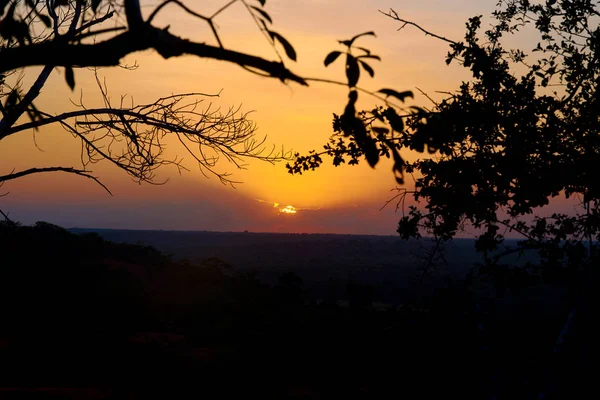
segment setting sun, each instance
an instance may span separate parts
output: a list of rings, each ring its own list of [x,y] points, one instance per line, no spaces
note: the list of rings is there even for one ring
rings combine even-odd
[[[288,214],[295,214],[297,213],[297,209],[294,207],[289,205],[285,207],[284,207],[279,210],[281,212],[279,213]]]

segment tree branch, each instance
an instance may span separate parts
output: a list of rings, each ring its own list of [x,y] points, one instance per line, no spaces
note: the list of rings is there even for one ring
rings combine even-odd
[[[124,0],[124,5],[128,26],[130,30],[134,30],[142,26],[143,22],[144,23],[141,11],[139,0]]]
[[[174,3],[180,7],[185,11],[191,15],[206,21],[210,21],[211,19],[195,12],[189,8],[184,4],[177,0],[166,0],[158,6],[151,14],[148,18],[146,22],[151,23],[161,9],[170,3]]]
[[[391,18],[404,24],[398,29],[399,31],[408,25],[412,26],[418,29],[426,35],[431,36],[438,39],[452,44],[456,44],[457,42],[431,32],[425,29],[419,25],[411,21],[406,20],[401,18],[392,8],[388,13],[382,12],[384,11],[379,10],[380,13]]]
[[[164,145],[161,141],[167,134],[176,135],[182,142],[186,150],[199,164],[201,168],[209,171],[215,175],[224,183],[230,183],[227,174],[217,172],[213,169],[221,155],[240,169],[240,159],[249,158],[272,162],[290,158],[283,152],[267,151],[263,146],[265,140],[254,140],[255,125],[246,118],[246,114],[238,115],[239,109],[230,108],[227,112],[221,113],[219,109],[211,110],[210,104],[204,112],[196,109],[202,101],[198,96],[219,96],[200,93],[179,94],[164,97],[150,104],[135,106],[131,108],[116,108],[111,106],[106,90],[98,79],[97,81],[105,101],[105,108],[87,109],[80,103],[81,109],[57,115],[52,115],[41,112],[43,118],[13,127],[8,131],[7,135],[55,123],[61,124],[64,128],[82,141],[82,149],[81,153],[83,169],[88,165],[106,159],[139,181],[153,183],[154,171],[161,166],[172,165],[182,168],[181,160],[166,160],[163,156]]]
[[[0,209],[0,214],[2,215],[5,220],[6,221],[10,224],[14,224],[14,222],[9,218],[7,214],[6,214],[1,210]]]
[[[306,81],[286,68],[281,62],[269,61],[259,57],[205,44],[190,41],[171,34],[167,30],[163,30],[147,25],[135,31],[130,30],[105,41],[93,44],[81,44],[46,42],[4,49],[0,53],[0,73],[30,66],[46,65],[84,67],[97,66],[118,66],[121,59],[132,53],[150,49],[154,49],[165,59],[186,55],[194,55],[199,57],[231,62],[241,66],[257,69],[283,81],[289,80],[307,86]]]
[[[12,126],[39,95],[42,88],[46,82],[50,74],[55,67],[51,65],[46,65],[43,69],[34,83],[26,94],[15,108],[8,110],[4,118],[0,119],[0,140],[9,135]]]
[[[111,195],[112,195],[111,191],[96,177],[90,175],[90,171],[81,170],[70,167],[47,167],[43,168],[33,168],[9,174],[9,175],[0,176],[0,182],[3,182],[20,178],[29,175],[38,173],[51,172],[65,172],[74,174],[92,179]]]
[[[99,24],[109,19],[114,15],[114,11],[110,11],[105,15],[99,18],[90,21],[82,25],[74,31],[74,35],[80,35],[83,31],[88,29],[95,25]],[[108,28],[108,31],[120,30],[126,28]],[[97,32],[93,34],[98,34],[99,31],[95,31]],[[82,36],[78,36],[79,40]]]
[[[393,106],[397,108],[401,108],[401,106],[390,101],[386,98],[377,94],[376,93],[362,88],[357,86],[355,89],[360,92],[367,94],[379,100],[384,102],[388,105]],[[328,79],[320,78],[303,78],[307,82],[318,82],[332,84],[342,86],[348,86],[348,82],[337,81]]]

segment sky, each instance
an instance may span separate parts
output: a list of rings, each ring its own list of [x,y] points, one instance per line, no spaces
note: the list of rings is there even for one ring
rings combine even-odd
[[[402,212],[392,205],[380,210],[386,201],[393,197],[396,185],[390,163],[382,162],[373,170],[367,165],[334,167],[327,163],[316,171],[297,176],[288,174],[284,163],[274,164],[252,161],[242,171],[224,162],[217,165],[217,170],[231,172],[235,180],[242,181],[235,189],[223,185],[214,177],[205,178],[177,141],[167,139],[167,154],[183,156],[189,171],[179,174],[177,169],[167,167],[159,171],[159,179],[169,179],[165,185],[136,184],[123,172],[106,162],[93,165],[92,170],[112,192],[112,197],[90,179],[58,173],[30,176],[6,183],[0,190],[0,208],[14,220],[27,224],[42,220],[68,227],[143,229],[374,234],[393,235]],[[383,58],[381,63],[372,63],[376,77],[362,76],[358,85],[372,91],[387,87],[401,91],[421,89],[435,97],[435,91],[452,91],[469,75],[457,65],[446,66],[444,59],[449,47],[409,27],[398,31],[400,25],[380,12],[392,8],[402,16],[449,38],[460,39],[464,33],[465,22],[470,16],[491,13],[497,0],[423,0],[410,2],[397,0],[268,0],[265,9],[274,20],[273,27],[293,44],[298,55],[298,62],[286,61],[286,66],[301,76],[344,80],[343,64],[338,62],[325,69],[322,61],[331,50],[341,50],[338,41],[372,29],[378,36],[360,38],[360,44]],[[232,106],[251,112],[250,117],[258,126],[257,136],[267,136],[267,143],[302,153],[321,148],[331,134],[332,113],[343,113],[348,88],[315,82],[307,88],[253,75],[236,65],[189,56],[165,60],[152,51],[129,55],[123,63],[138,66],[135,70],[120,68],[99,69],[99,74],[106,82],[112,100],[124,95],[138,103],[148,103],[161,96],[185,92],[221,93],[219,97],[205,100],[225,109]],[[50,126],[35,134],[29,131],[7,138],[0,143],[0,174],[33,167],[52,166],[80,166],[80,143],[58,126]],[[65,83],[63,69],[56,69],[37,100],[37,107],[53,114],[76,109],[73,103],[82,100],[88,108],[99,104],[100,99],[92,71],[84,69],[75,70],[76,87],[73,93]],[[237,4],[220,15],[216,21],[224,47],[272,59],[275,55],[242,6]],[[156,26],[170,26],[170,31],[193,40],[216,44],[206,24],[183,13],[173,5],[166,8],[155,21]],[[201,13],[209,14],[227,1],[185,2]],[[29,85],[39,69],[29,68],[22,76],[25,86]],[[144,12],[149,14],[158,1],[142,1]],[[372,107],[376,101],[362,95],[359,106]],[[427,100],[417,92],[412,105],[427,105]]]

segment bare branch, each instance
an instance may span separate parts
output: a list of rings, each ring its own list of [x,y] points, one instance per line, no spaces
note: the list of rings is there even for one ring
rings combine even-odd
[[[0,176],[0,182],[3,182],[20,178],[25,176],[34,174],[38,173],[51,172],[65,172],[74,174],[92,179],[94,181],[107,191],[111,196],[112,194],[108,188],[96,177],[90,175],[91,171],[82,170],[71,167],[46,167],[44,168],[33,168],[17,172],[2,176]]]
[[[0,214],[2,215],[6,222],[8,222],[10,224],[14,224],[14,222],[9,218],[7,214],[5,214],[0,208]]]
[[[22,99],[17,106],[13,108],[8,112],[5,115],[0,122],[0,140],[7,136],[8,136],[11,127],[20,117],[39,95],[42,87],[43,87],[54,68],[52,65],[46,65],[43,69],[38,77],[26,95]]]
[[[93,31],[83,32],[79,34],[78,34],[77,38],[79,39],[83,39],[89,37],[100,35],[102,34],[116,32],[126,30],[127,28],[123,26],[119,26],[119,27],[106,28]]]
[[[387,105],[396,107],[397,108],[403,108],[395,103],[388,100],[388,98],[379,95],[374,92],[365,89],[360,87],[354,87],[358,91],[367,94],[377,99],[386,103]],[[309,78],[311,77],[303,79],[307,82],[318,82],[331,84],[348,87],[348,82],[337,81],[321,78]]]
[[[254,137],[256,125],[247,119],[248,113],[240,113],[239,108],[231,108],[225,112],[207,106],[203,111],[198,109],[206,97],[219,96],[200,93],[179,94],[163,97],[152,103],[123,108],[112,107],[105,85],[96,75],[98,86],[104,99],[105,108],[88,109],[80,103],[81,109],[53,116],[42,112],[43,119],[14,126],[3,136],[59,122],[64,128],[82,141],[82,166],[86,166],[105,159],[122,169],[139,182],[154,183],[155,171],[163,165],[173,165],[185,170],[180,160],[167,160],[162,157],[166,145],[160,141],[167,136],[176,135],[186,152],[192,156],[202,170],[216,176],[224,183],[232,183],[228,174],[214,170],[221,156],[238,168],[244,168],[243,159],[253,158],[272,163],[289,158],[286,152],[264,151],[265,138],[257,141]]]
[[[404,24],[398,29],[399,31],[408,25],[412,26],[418,29],[426,35],[431,36],[438,39],[452,44],[456,44],[457,42],[431,32],[425,29],[419,25],[411,21],[406,20],[402,18],[392,9],[387,13],[379,10],[380,13],[391,18]]]
[[[198,18],[202,19],[206,21],[210,21],[213,17],[209,18],[195,12],[189,8],[184,4],[177,0],[166,0],[158,6],[151,14],[146,21],[147,23],[151,23],[156,16],[160,11],[163,8],[167,5],[173,3],[177,5],[189,14]]]
[[[113,17],[114,13],[114,11],[110,11],[110,12],[99,18],[90,21],[82,25],[74,31],[73,35],[78,35],[82,33],[83,31],[88,29],[95,25],[99,24]],[[109,28],[108,32],[112,31],[125,29],[124,27],[122,28]],[[99,31],[97,31],[93,34],[98,34]],[[80,38],[82,37],[77,37]]]
[[[214,18],[219,14],[224,11],[228,8],[233,4],[237,2],[239,0],[232,0],[230,1],[224,5],[211,16],[210,19],[212,19]]]

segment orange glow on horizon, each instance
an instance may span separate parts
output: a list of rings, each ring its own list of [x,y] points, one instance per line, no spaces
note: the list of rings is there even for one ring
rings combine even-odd
[[[168,135],[162,139],[164,160],[184,159],[183,166],[190,171],[180,175],[174,165],[158,170],[157,182],[169,182],[165,185],[141,185],[110,162],[104,161],[89,166],[93,176],[97,176],[112,192],[112,196],[90,179],[59,173],[34,175],[8,182],[0,190],[0,208],[4,211],[14,209],[16,219],[38,218],[69,226],[189,229],[358,233],[365,232],[395,233],[397,218],[392,208],[384,214],[378,211],[393,194],[389,191],[396,186],[391,159],[383,159],[374,170],[364,160],[360,165],[335,167],[327,156],[317,171],[307,171],[301,175],[290,175],[282,162],[274,165],[254,159],[242,160],[243,170],[226,162],[225,157],[214,168],[217,173],[232,173],[233,180],[242,182],[235,190],[221,184],[215,176],[203,174],[176,136]],[[309,87],[256,76],[233,63],[189,56],[164,59],[153,51],[133,53],[122,60],[123,65],[136,65],[135,69],[112,67],[98,69],[99,79],[106,84],[109,96],[116,105],[122,96],[127,96],[124,105],[147,104],[168,94],[197,92],[220,96],[205,98],[197,110],[240,107],[257,126],[257,141],[266,136],[265,150],[278,149],[302,154],[321,149],[332,133],[332,113],[342,114],[347,103],[348,87],[311,81]],[[345,66],[341,59],[326,69],[322,62],[331,50],[344,50],[338,40],[375,29],[378,37],[364,36],[357,42],[382,58],[382,62],[372,63],[377,75],[362,74],[358,85],[370,91],[385,87],[401,91],[419,88],[435,96],[435,91],[452,91],[471,76],[469,71],[454,64],[446,66],[447,43],[428,38],[415,28],[397,32],[399,24],[378,12],[396,5],[392,0],[358,1],[321,0],[307,2],[267,2],[266,10],[274,18],[274,29],[291,42],[298,54],[296,63],[284,57],[285,66],[300,76],[345,81]],[[36,167],[81,166],[81,142],[60,126],[49,124],[37,132],[24,131],[3,139],[0,149],[0,175]],[[105,106],[93,72],[85,68],[75,69],[76,88],[73,92],[65,82],[64,71],[59,68],[52,73],[35,103],[37,108],[52,115],[77,110],[80,102],[90,109]],[[428,29],[452,38],[460,38],[464,33],[464,21],[473,15],[485,14],[494,9],[496,1],[470,2],[440,2],[424,1],[402,5],[402,15],[426,25]],[[227,49],[275,60],[279,57],[241,4],[218,16],[219,32]],[[172,25],[172,32],[188,39],[217,45],[210,28],[177,7],[167,7],[154,22],[159,26]],[[31,67],[23,75],[23,90],[32,86],[42,67]],[[219,10],[228,0],[202,2],[199,13]],[[357,108],[370,110],[379,101],[362,92]],[[417,98],[406,105],[428,106],[430,100],[415,92]],[[401,156],[410,161],[417,157],[404,150]],[[406,188],[412,189],[413,183],[407,179]]]

